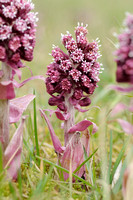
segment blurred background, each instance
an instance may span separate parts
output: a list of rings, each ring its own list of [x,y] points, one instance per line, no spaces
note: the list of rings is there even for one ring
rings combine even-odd
[[[45,75],[48,64],[52,61],[52,57],[50,55],[52,48],[52,44],[58,45],[61,48],[63,48],[60,38],[61,38],[61,33],[65,34],[68,30],[74,37],[74,30],[77,25],[77,22],[88,24],[88,39],[90,42],[94,39],[99,38],[101,42],[101,48],[100,48],[102,56],[100,60],[103,63],[104,71],[100,76],[99,88],[94,92],[96,93],[108,84],[108,83],[115,82],[115,76],[116,66],[114,61],[114,57],[113,53],[116,48],[115,47],[117,40],[113,35],[114,32],[119,33],[121,28],[122,22],[125,17],[125,12],[133,12],[133,0],[99,0],[101,1],[96,0],[90,1],[92,0],[32,0],[35,5],[35,9],[38,14],[39,20],[37,30],[36,41],[36,45],[34,53],[34,60],[30,63],[25,64],[30,67],[34,75]],[[46,106],[48,98],[43,98],[46,97],[45,85],[42,81],[36,80],[38,81],[32,81],[22,88],[17,91],[17,96],[28,93],[32,92],[33,88],[35,88],[40,97],[38,101],[43,105],[44,103]],[[29,71],[26,67],[23,71],[22,81],[23,80],[31,75]]]

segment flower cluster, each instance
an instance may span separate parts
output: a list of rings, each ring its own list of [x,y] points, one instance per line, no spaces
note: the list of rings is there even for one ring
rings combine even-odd
[[[36,23],[38,19],[36,16],[38,14],[30,11],[34,8],[34,4],[30,1],[32,0],[0,0],[0,61],[6,62],[9,65],[13,68],[21,67],[23,66],[20,60],[22,59],[27,61],[31,61],[33,58],[33,50],[35,45],[35,41]]]
[[[99,75],[101,68],[101,64],[96,60],[100,57],[99,46],[99,41],[97,38],[94,42],[89,43],[86,37],[87,33],[86,25],[84,28],[83,24],[78,24],[75,30],[76,42],[68,31],[66,35],[62,35],[61,39],[63,44],[67,51],[65,54],[59,47],[53,46],[52,55],[54,60],[51,64],[47,66],[47,75],[46,82],[47,92],[52,96],[49,100],[49,105],[57,105],[60,109],[64,110],[65,109],[63,105],[66,94],[70,94],[70,99],[72,104],[75,105],[79,104],[81,106],[86,106],[90,104],[90,99],[83,94],[86,92],[87,96],[93,94],[95,87],[97,87],[97,83],[99,80]],[[54,93],[57,93],[57,96],[54,96]]]
[[[125,26],[124,32],[119,35],[118,37],[119,43],[119,47],[115,53],[117,57],[116,59],[117,65],[117,81],[120,82],[126,82],[133,83],[133,15],[128,13],[124,22],[124,28]]]

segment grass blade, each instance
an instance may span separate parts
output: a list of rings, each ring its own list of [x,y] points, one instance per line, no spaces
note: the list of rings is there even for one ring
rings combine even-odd
[[[31,150],[25,139],[23,139],[23,142],[27,150],[28,151],[31,158],[35,163],[36,161],[36,159],[34,155],[34,152],[32,151]]]
[[[123,146],[118,156],[116,161],[112,170],[112,172],[110,176],[110,184],[112,184],[113,178],[117,168],[121,160],[124,155],[126,147],[128,142],[126,142]]]
[[[19,170],[18,175],[18,183],[19,191],[22,198],[22,181],[21,170]]]
[[[114,194],[118,193],[118,192],[120,189],[122,185],[123,175],[127,165],[127,160],[126,158],[121,169],[120,176],[113,188],[113,190],[112,190]]]
[[[130,151],[126,157],[123,163],[123,165],[121,169],[119,178],[115,185],[114,184],[113,190],[112,190],[114,194],[117,194],[121,188],[123,179],[123,177],[125,170],[126,169],[129,158],[129,156],[130,154],[132,158],[133,152],[133,146]]]
[[[17,195],[16,197],[16,192],[14,188],[12,183],[10,181],[9,184],[9,188],[13,198],[13,200],[18,200]]]
[[[73,173],[75,173],[80,170],[81,167],[89,161],[96,152],[97,152],[98,148],[88,157],[87,154],[86,154],[85,158],[86,160],[80,165],[79,165]],[[85,150],[84,148],[84,153],[87,153],[85,152]]]
[[[42,158],[38,156],[35,156],[39,159],[41,159],[45,162],[51,165],[52,165],[58,169],[59,169],[69,174],[69,171],[66,169],[52,162],[47,160],[47,159]],[[88,182],[83,179],[77,175],[73,173],[72,174],[73,178],[74,177],[83,183],[87,185],[93,189],[95,189],[95,187],[94,187]]]
[[[64,181],[63,171],[62,170],[58,170],[60,171],[58,172],[60,177],[60,180]],[[61,163],[59,159],[59,166],[61,166]]]
[[[37,121],[36,108],[36,98],[34,98],[33,102],[34,116],[34,130],[35,138],[35,142],[37,154],[39,157],[39,149],[38,140],[37,127]],[[35,96],[35,89],[33,93]]]
[[[112,155],[113,143],[112,130],[110,132],[110,148],[109,159],[109,163],[107,177],[107,182],[110,183],[111,182],[110,177],[111,173],[112,159]]]
[[[90,162],[88,162],[90,161],[86,162],[86,166],[89,173],[91,180],[93,186],[94,184],[93,179],[93,175],[92,170],[90,166]],[[85,159],[88,157],[86,151],[84,147],[84,155]],[[93,152],[95,152],[99,149],[97,149]]]
[[[38,184],[36,189],[33,194],[33,195],[37,195],[43,192],[45,187],[47,183],[51,177],[52,172],[53,170],[53,166],[51,166],[49,170],[49,171],[48,175],[43,177],[43,178]]]
[[[3,152],[1,142],[0,144],[0,175],[2,173],[3,169]]]

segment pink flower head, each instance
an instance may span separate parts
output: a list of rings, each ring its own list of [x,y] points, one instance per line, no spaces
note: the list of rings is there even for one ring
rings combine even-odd
[[[26,21],[24,19],[18,18],[15,22],[14,26],[15,30],[21,32],[19,33],[24,33],[27,29],[28,28],[27,25]]]
[[[72,40],[68,40],[68,42],[66,42],[65,47],[68,51],[68,52],[72,52],[76,50],[77,49],[77,45],[74,39],[70,39]]]
[[[7,6],[3,6],[3,8],[2,12],[5,17],[8,18],[12,19],[16,17],[18,11],[16,6],[11,3],[11,4]]]
[[[62,90],[66,90],[67,91],[71,89],[71,85],[72,86],[70,81],[66,78],[61,81],[62,89]]]
[[[1,26],[0,27],[0,40],[2,41],[7,39],[10,38],[12,29],[12,27],[7,25],[3,25]]]
[[[78,82],[81,75],[81,72],[80,71],[76,69],[72,69],[69,73],[70,76],[71,74],[72,79],[77,82],[77,80]]]
[[[71,64],[70,60],[62,60],[60,67],[60,69],[61,69],[65,72],[69,70],[72,66],[72,62]]]
[[[124,21],[124,25],[125,29],[118,37],[119,42],[119,46],[115,53],[116,57],[117,69],[116,75],[117,77],[117,81],[120,82],[126,82],[133,83],[133,15],[128,13]]]
[[[83,91],[79,88],[75,88],[73,95],[73,96],[76,100],[80,100],[81,99],[83,95]]]
[[[124,25],[128,27],[129,29],[133,29],[133,15],[129,13],[126,13],[127,17],[126,15],[126,18],[124,22]]]
[[[31,61],[33,58],[33,51],[35,44],[35,36],[36,28],[35,30],[37,20],[38,20],[36,16],[38,14],[30,11],[34,8],[34,4],[30,1],[32,0],[13,0],[15,1],[7,0],[0,0],[0,13],[1,11],[0,18],[0,44],[2,44],[2,47],[6,49],[6,55],[4,55],[5,62],[13,68],[18,68],[16,67],[20,66],[21,59],[28,61]],[[3,58],[0,57],[0,60],[3,61]]]
[[[92,94],[94,91],[95,87],[97,87],[97,83],[99,80],[98,75],[99,77],[99,71],[101,70],[101,66],[97,60],[100,56],[99,49],[99,42],[97,39],[93,42],[89,43],[86,36],[88,31],[87,32],[86,25],[84,28],[83,24],[78,24],[78,25],[75,30],[76,41],[68,31],[66,35],[61,34],[61,38],[62,42],[67,52],[65,53],[58,47],[54,46],[52,51],[53,61],[54,62],[47,66],[47,74],[46,83],[47,91],[52,97],[55,93],[59,94],[64,97],[66,93],[70,94],[71,98],[70,98],[72,102],[80,102],[80,100],[86,101],[88,100],[84,99],[84,94],[82,93]],[[87,103],[84,104],[82,101],[81,105],[87,105]],[[56,72],[56,76],[52,71]],[[57,71],[59,72],[60,76],[58,75]],[[57,79],[57,81],[52,81],[55,80]]]
[[[85,87],[89,88],[90,87],[90,83],[92,81],[85,75],[83,75],[81,79],[82,79],[82,82]]]
[[[21,46],[20,42],[20,38],[17,36],[13,37],[9,42],[9,47],[13,52],[17,52],[15,51]]]
[[[73,62],[78,63],[82,62],[84,58],[84,55],[81,49],[76,49],[73,53],[72,51],[71,58],[73,61]]]

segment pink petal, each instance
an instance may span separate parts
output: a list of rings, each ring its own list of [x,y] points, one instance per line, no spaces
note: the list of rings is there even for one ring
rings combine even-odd
[[[80,105],[78,104],[75,106],[73,107],[78,110],[80,112],[86,112],[90,109],[82,109]]]
[[[70,118],[70,114],[69,113],[65,114],[61,112],[56,110],[55,113],[58,119],[65,121],[63,120],[68,120]]]
[[[55,110],[47,109],[42,110],[45,111],[43,112],[48,111],[50,114],[50,118],[55,112]]]
[[[58,137],[57,137],[51,124],[48,118],[45,113],[46,112],[42,112],[44,111],[40,109],[41,114],[44,118],[48,126],[50,133],[53,144],[54,147],[56,152],[59,153],[63,153],[64,149],[61,145],[61,144]]]
[[[19,88],[26,84],[28,82],[32,80],[39,79],[44,81],[45,83],[45,78],[43,76],[39,75],[37,76],[33,76],[27,79],[20,83],[16,82],[18,81],[13,80],[13,83],[16,88]]]
[[[23,117],[21,122],[18,128],[12,138],[4,153],[4,167],[7,168],[7,171],[9,178],[14,179],[18,178],[17,177],[17,173],[20,167],[21,163],[21,156],[23,140],[23,128],[24,122],[26,118],[27,117]]]
[[[128,134],[133,134],[133,125],[126,121],[121,119],[117,119],[117,120],[119,123],[124,132]]]
[[[79,105],[82,106],[89,106],[91,103],[91,101],[89,97],[86,97],[84,98],[79,101]]]
[[[22,73],[20,69],[18,68],[14,69],[13,67],[12,73],[13,79],[16,73],[20,81],[21,79]]]
[[[128,87],[124,88],[126,87],[121,87],[116,85],[112,85],[110,86],[109,87],[109,88],[120,92],[129,92],[133,91],[133,85],[132,87]]]
[[[70,118],[70,114],[66,113],[62,113],[59,109],[55,110],[45,109],[42,111],[48,111],[50,113],[50,117],[53,116],[51,115],[55,113],[57,118],[60,120],[64,120],[62,121],[67,120]]]
[[[10,104],[10,108],[9,119],[10,123],[14,123],[18,122],[21,117],[23,113],[27,108],[30,103],[35,97],[35,95],[29,94],[30,95],[26,95],[22,97],[21,97],[11,100],[9,106]]]
[[[89,143],[90,139],[90,135],[88,129],[86,129],[86,130],[82,132],[82,135],[81,140],[82,144],[84,147],[86,151],[88,157],[89,157],[90,147]]]
[[[122,103],[119,103],[112,109],[111,114],[112,117],[125,110],[127,110],[127,106],[126,105]]]
[[[13,85],[11,81],[5,81],[4,83],[4,81],[0,83],[0,99],[11,99],[15,98],[14,86]]]
[[[64,152],[62,157],[61,158],[60,162],[62,167],[67,168],[65,169],[70,170],[70,163],[72,166],[72,172],[74,172],[79,165],[84,161],[84,153],[82,144],[80,138],[80,133],[78,132],[76,132],[73,136],[69,143],[68,144]],[[81,177],[82,177],[83,174],[84,176],[85,170],[85,166],[82,166],[78,172],[76,174]],[[68,179],[69,175],[68,173],[63,173],[64,177],[64,180]],[[73,180],[74,182],[74,179]]]
[[[69,129],[68,133],[73,133],[77,131],[83,131],[87,129],[90,125],[94,125],[93,124],[92,122],[87,120],[84,120],[80,122],[75,125]]]
[[[92,134],[96,133],[98,130],[98,126],[93,122],[92,121],[93,127]]]

